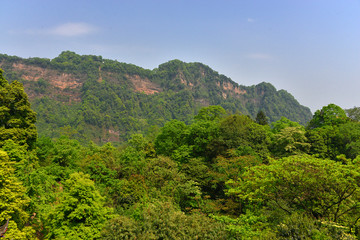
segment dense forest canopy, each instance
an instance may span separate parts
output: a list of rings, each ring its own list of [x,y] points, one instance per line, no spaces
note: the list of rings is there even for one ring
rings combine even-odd
[[[175,119],[166,122],[163,127],[146,132],[133,134],[123,145],[116,147],[110,143],[100,146],[92,142],[84,144],[73,138],[76,134],[72,128],[62,128],[62,136],[54,138],[38,137],[35,125],[36,118],[21,83],[15,81],[9,84],[0,70],[0,109],[2,115],[0,129],[0,225],[10,219],[6,236],[10,239],[334,239],[356,239],[360,237],[360,132],[359,111],[357,107],[345,111],[332,103],[315,112],[311,120],[305,127],[285,117],[269,124],[265,112],[259,112],[255,120],[244,114],[227,112],[221,105],[212,105],[201,108],[190,121]]]
[[[308,108],[300,105],[289,93],[284,90],[277,91],[270,83],[261,83],[250,87],[239,85],[226,76],[220,74],[203,64],[199,63],[186,63],[179,60],[173,60],[163,64],[151,71],[134,65],[106,59],[100,56],[86,55],[79,55],[73,52],[65,51],[53,59],[34,58],[24,59],[17,57],[0,54],[0,67],[5,70],[4,76],[11,82],[17,80],[23,84],[33,108],[37,115],[37,127],[39,135],[53,138],[57,138],[64,134],[69,134],[83,143],[91,141],[101,144],[128,140],[132,133],[149,133],[162,126],[167,122],[176,119],[189,125],[201,108],[213,105],[221,106],[230,114],[241,113],[255,119],[259,111],[263,112],[269,122],[275,122],[284,116],[292,121],[298,122],[304,125],[311,119],[312,114]]]

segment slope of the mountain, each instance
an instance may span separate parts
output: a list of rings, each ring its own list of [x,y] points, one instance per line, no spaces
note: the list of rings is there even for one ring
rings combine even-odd
[[[141,131],[155,131],[158,126],[162,126],[167,120],[178,119],[188,123],[201,107],[211,105],[220,105],[230,112],[240,112],[254,117],[259,110],[263,110],[272,122],[283,116],[303,124],[313,117],[308,107],[300,106],[293,96],[284,90],[277,91],[270,83],[262,83],[248,87],[239,85],[226,76],[219,74],[204,64],[198,63],[185,63],[179,60],[173,60],[163,64],[153,70],[149,70],[133,65],[105,59],[99,56],[86,55],[82,56],[67,50],[54,59],[31,58],[27,59],[0,54],[0,67],[5,71],[4,75],[8,81],[18,80],[22,82],[32,104],[32,108],[37,112],[39,135],[55,137],[61,134],[72,134],[76,137],[85,141],[90,140],[100,143],[110,141],[116,141],[126,138],[129,134]]]

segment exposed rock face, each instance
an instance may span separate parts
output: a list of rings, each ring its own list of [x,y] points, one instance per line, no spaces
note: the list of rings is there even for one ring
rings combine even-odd
[[[226,99],[230,93],[233,97],[239,97],[239,95],[243,95],[247,93],[248,92],[244,89],[241,89],[241,87],[236,85],[236,84],[229,82],[224,82],[221,84],[220,82],[216,82],[216,85],[224,90],[222,93],[223,98]]]
[[[138,75],[127,75],[127,77],[132,83],[136,92],[139,92],[144,93],[148,95],[151,94],[162,92],[162,91],[161,87],[157,84],[153,82],[146,78],[142,78]]]
[[[39,67],[36,66],[26,65],[22,63],[14,63],[13,65],[14,71],[17,71],[23,74],[21,76],[23,80],[32,81],[37,81],[40,79],[48,79],[50,84],[62,90],[66,88],[75,89],[73,88],[81,87],[82,83],[81,84],[80,79],[75,78],[72,74],[64,73],[59,73],[58,71]]]
[[[284,116],[294,121],[305,123],[313,116],[309,109],[299,104],[290,94],[283,90],[277,91],[270,83],[261,83],[250,87],[237,84],[229,78],[216,72],[206,65],[199,63],[186,63],[179,60],[173,60],[163,64],[151,71],[134,65],[103,59],[99,56],[85,55],[81,56],[67,50],[52,60],[37,58],[24,59],[0,54],[0,68],[3,68],[5,77],[10,82],[16,80],[22,82],[29,99],[38,115],[38,129],[41,134],[48,134],[61,127],[68,126],[75,128],[81,137],[98,142],[116,141],[118,139],[126,139],[132,132],[146,131],[152,126],[160,126],[174,118],[188,123],[201,107],[212,105],[219,105],[231,113],[239,112],[254,117],[259,110],[263,110],[272,122]]]

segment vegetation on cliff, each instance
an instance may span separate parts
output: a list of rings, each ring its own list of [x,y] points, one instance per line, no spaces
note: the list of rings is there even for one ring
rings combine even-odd
[[[83,143],[93,140],[97,143],[116,142],[128,139],[134,133],[148,133],[162,127],[166,122],[176,119],[189,124],[202,107],[213,105],[222,106],[229,114],[240,113],[251,116],[254,120],[259,111],[265,113],[270,122],[278,121],[282,116],[305,125],[311,118],[311,113],[309,109],[300,105],[289,93],[284,90],[277,91],[270,83],[262,83],[249,87],[239,85],[226,76],[219,74],[204,64],[198,63],[187,63],[177,60],[170,61],[160,65],[157,69],[149,70],[133,65],[105,59],[99,56],[80,55],[66,50],[54,59],[31,58],[25,59],[0,54],[0,65],[6,72],[5,76],[11,82],[16,80],[22,83],[29,96],[30,101],[38,116],[37,127],[40,136],[58,137],[66,132]]]
[[[20,83],[8,84],[0,73],[2,97],[0,103],[0,108],[7,117],[0,127],[3,134],[0,140],[0,221],[2,225],[10,218],[6,237],[13,239],[328,239],[357,239],[360,235],[360,125],[355,107],[347,112],[332,103],[315,112],[313,118],[305,127],[284,117],[270,124],[266,124],[266,115],[259,113],[256,121],[243,114],[229,114],[221,106],[213,105],[200,109],[190,122],[173,119],[156,131],[133,134],[122,146],[116,147],[110,143],[100,146],[92,142],[83,144],[71,137],[75,134],[69,127],[61,129],[65,135],[53,139],[46,137],[34,138],[34,114]],[[12,88],[16,89],[17,95],[7,94]]]

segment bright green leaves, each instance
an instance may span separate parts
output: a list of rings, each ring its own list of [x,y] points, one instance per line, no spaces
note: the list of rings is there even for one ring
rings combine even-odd
[[[0,87],[5,87],[8,83],[4,77],[3,76],[3,72],[4,72],[1,68],[0,71]]]
[[[25,227],[29,216],[26,210],[30,200],[26,195],[26,189],[16,177],[15,178],[14,170],[11,165],[13,165],[13,162],[10,162],[8,156],[4,151],[0,150],[0,217],[0,221],[10,218],[9,229],[7,235],[7,237],[14,239],[26,239],[27,237],[31,237],[32,231],[30,227]]]
[[[343,109],[338,106],[334,104],[330,104],[326,106],[324,106],[321,110],[317,110],[314,115],[312,120],[308,124],[307,128],[311,129],[325,126],[338,125],[347,122],[348,120],[346,113]]]
[[[281,157],[288,156],[296,154],[304,153],[308,153],[310,151],[311,145],[306,137],[306,133],[305,128],[298,123],[290,120],[284,117],[275,122],[271,124],[272,128],[271,131],[272,141],[271,150],[274,156]]]
[[[90,180],[88,175],[76,172],[70,175],[69,179],[65,181],[63,193],[61,191],[59,202],[51,212],[49,216],[49,224],[51,227],[51,232],[49,232],[49,237],[72,239],[98,239],[103,226],[106,221],[110,216],[111,210],[104,206],[104,199],[95,187],[94,182]]]
[[[196,120],[202,120],[211,121],[218,120],[225,116],[226,112],[221,106],[208,106],[210,107],[205,107],[200,109],[199,113],[193,118]]]
[[[215,152],[215,156],[220,154],[224,154],[227,150],[235,148],[244,147],[249,147],[256,151],[261,157],[265,158],[268,154],[268,145],[270,144],[270,140],[267,135],[264,127],[256,123],[247,116],[241,115],[231,115],[221,120],[219,128],[219,136],[212,143],[212,147]]]
[[[31,147],[33,147],[37,137],[37,133],[35,125],[36,119],[35,112],[32,111],[27,96],[24,91],[22,84],[15,81],[10,84],[9,85],[2,75],[2,70],[0,70],[0,147],[2,144],[2,142],[8,139],[11,139],[17,143]]]
[[[273,144],[273,149],[274,153],[278,156],[286,156],[303,153],[308,153],[310,149],[311,145],[309,144],[307,139],[305,135],[305,131],[304,127],[300,126],[298,127],[287,127],[283,129],[281,129],[276,135],[275,133]]]
[[[170,121],[163,127],[155,142],[155,148],[158,154],[169,156],[176,161],[183,163],[189,161],[190,158],[201,157],[209,161],[219,155],[224,154],[229,150],[234,148],[245,147],[253,149],[261,158],[265,158],[269,155],[268,147],[270,140],[264,127],[256,123],[248,117],[243,115],[231,115],[226,117],[220,118],[221,114],[219,115],[220,110],[214,108],[216,113],[213,113],[212,108],[204,108],[208,111],[203,111],[195,121],[190,126],[177,120]],[[214,120],[205,120],[209,118]]]
[[[158,154],[161,154],[167,156],[173,156],[183,162],[187,157],[183,157],[183,155],[179,155],[179,150],[181,150],[181,154],[185,148],[187,152],[189,150],[185,147],[186,143],[186,139],[188,134],[188,126],[183,122],[177,120],[173,120],[167,123],[166,123],[164,127],[162,128],[160,133],[157,137],[155,141],[155,148]]]
[[[189,150],[192,150],[191,157],[211,157],[210,154],[212,152],[210,148],[212,141],[218,137],[219,130],[219,126],[218,121],[202,120],[198,120],[189,126],[189,132],[186,141],[189,146]]]
[[[360,155],[360,123],[358,122],[349,122],[339,126],[338,134],[337,135],[336,139],[339,143],[343,143],[338,147],[341,149],[341,153],[345,154],[347,157],[353,159]]]
[[[233,187],[229,190],[229,194],[234,194],[241,199],[258,203],[272,211],[279,211],[285,213],[290,214],[296,211],[301,211],[314,218],[319,218],[343,224],[351,228],[358,224],[358,220],[360,216],[360,190],[359,186],[360,176],[360,168],[355,165],[344,165],[341,163],[329,160],[323,160],[313,157],[312,156],[294,156],[278,160],[271,161],[269,165],[263,165],[252,167],[244,174],[240,178],[241,180],[233,182]]]
[[[272,132],[274,133],[278,133],[283,129],[287,128],[288,127],[301,127],[300,123],[294,122],[284,117],[280,117],[282,118],[275,122],[274,122],[271,124],[272,128]]]
[[[148,206],[144,207],[140,214],[141,221],[135,221],[131,218],[122,216],[112,219],[104,229],[102,239],[108,240],[123,239],[142,239],[140,240],[157,239],[214,239],[218,240],[225,239],[231,239],[225,228],[224,224],[218,222],[202,214],[185,214],[179,210],[169,202],[157,202],[148,204]]]
[[[285,118],[273,123],[271,128],[265,124],[266,117],[260,111],[256,122],[244,115],[227,115],[222,107],[212,106],[201,109],[193,120],[183,117],[184,121],[174,120],[166,123],[159,133],[154,130],[151,139],[156,139],[154,144],[140,133],[132,135],[126,144],[116,148],[109,144],[100,147],[91,142],[89,146],[83,146],[75,140],[69,139],[77,134],[85,134],[86,125],[77,133],[66,127],[67,137],[60,137],[54,140],[44,138],[39,140],[35,149],[29,151],[27,146],[32,144],[31,130],[35,120],[21,86],[16,83],[9,85],[0,75],[0,123],[0,147],[7,152],[10,159],[0,151],[0,213],[1,221],[11,216],[9,235],[13,239],[30,238],[35,228],[39,237],[63,239],[121,239],[126,238],[149,239],[200,239],[244,239],[274,237],[286,239],[304,236],[312,238],[328,236],[328,225],[337,225],[344,229],[357,229],[360,216],[360,171],[358,162],[360,150],[360,123],[347,120],[337,106],[330,105],[315,114],[311,127],[307,129]],[[179,100],[171,116],[166,113],[158,115],[156,111],[149,110],[158,123],[181,116],[190,108],[192,96],[189,92],[182,91],[168,97],[176,96]],[[136,97],[143,106],[134,102],[135,96],[125,95],[124,106],[135,114],[139,108],[149,108],[148,102],[139,100],[151,98],[140,94]],[[113,133],[125,135],[128,130],[144,129],[150,124],[144,115],[142,119],[131,117],[138,123],[122,117],[129,127]],[[115,122],[101,120],[91,113],[88,117],[99,123],[108,133]],[[95,106],[101,99],[101,94],[93,96],[87,92],[88,105]],[[159,111],[172,107],[158,94]],[[105,110],[108,104],[97,108],[107,115],[119,106]],[[108,87],[105,77],[94,90]],[[16,179],[15,174],[21,175],[27,189]],[[112,206],[118,215],[112,220],[113,210],[106,206]],[[121,97],[113,94],[120,89],[115,89],[109,100]],[[292,156],[286,158],[268,161],[270,155],[277,158]],[[72,59],[72,53],[63,56]],[[204,213],[220,215],[210,217]],[[98,138],[106,138],[110,136],[105,134]],[[65,111],[61,118],[68,118]],[[29,222],[32,227],[23,227]],[[127,115],[125,111],[117,117]],[[303,153],[314,154],[309,157]],[[324,160],[319,157],[336,160]],[[80,119],[79,126],[84,122]],[[31,203],[25,193],[31,198]]]

